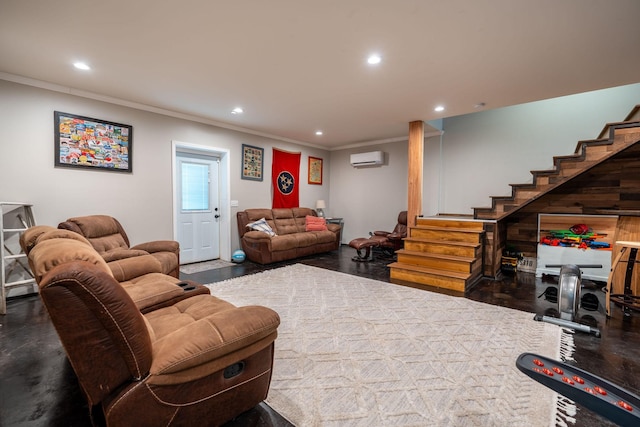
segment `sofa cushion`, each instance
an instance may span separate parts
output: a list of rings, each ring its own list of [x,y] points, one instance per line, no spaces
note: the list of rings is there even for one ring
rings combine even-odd
[[[324,218],[317,217],[309,215],[305,219],[305,231],[323,231],[327,230],[326,221]]]
[[[309,232],[309,234],[311,234],[315,235],[317,242],[317,243],[321,244],[326,243],[333,243],[335,242],[337,237],[335,233],[335,232],[327,230],[325,231],[321,231]]]
[[[122,226],[113,217],[105,215],[90,215],[92,216],[76,217],[68,219],[67,223],[75,228],[75,230],[88,239],[96,250],[101,253],[117,248],[129,248],[129,243],[126,239]]]
[[[275,226],[279,235],[284,235],[296,233],[301,231],[297,225],[296,220],[291,209],[285,208],[281,208],[277,209],[273,209],[273,215]]]
[[[57,239],[66,239],[75,240],[81,242],[86,245],[91,246],[90,242],[86,238],[79,234],[68,230],[61,230],[52,228],[48,231],[40,234],[37,238],[36,245],[46,240]]]
[[[50,226],[44,225],[37,225],[29,228],[23,232],[20,236],[20,244],[25,254],[29,254],[30,250],[36,245],[38,238],[43,234],[55,230],[55,228]]]
[[[317,238],[314,232],[304,232],[302,233],[297,233],[293,235],[297,242],[297,247],[300,248],[312,246],[317,244]]]
[[[275,236],[276,234],[273,230],[269,225],[264,217],[256,221],[249,223],[246,227],[250,228],[253,230],[263,232],[271,236]]]
[[[87,261],[97,266],[101,270],[112,276],[112,272],[102,257],[92,248],[90,244],[77,239],[69,238],[47,238],[47,233],[56,233],[57,231],[45,233],[40,236],[36,245],[30,252],[29,262],[36,279],[39,282],[46,273],[57,266],[74,260],[83,261]]]
[[[121,234],[117,233],[118,234],[113,234],[99,237],[95,238],[88,238],[94,248],[101,254],[118,248],[128,249],[128,245],[125,241]]]
[[[292,212],[296,223],[298,232],[305,232],[306,222],[306,216],[315,216],[315,212],[309,208],[292,208]]]
[[[158,272],[145,274],[141,276],[134,277],[129,280],[120,282],[120,285],[125,289],[140,311],[144,311],[145,309],[166,301],[178,298],[184,294],[184,290],[177,284],[179,280],[167,275]]]
[[[298,240],[295,233],[291,234],[285,235],[279,235],[271,238],[271,251],[273,252],[280,251],[284,251],[298,248]]]
[[[76,217],[68,219],[68,220],[76,225],[81,231],[82,235],[90,239],[107,235],[115,234],[119,234],[120,230],[114,218],[106,215],[91,215],[93,216]]]

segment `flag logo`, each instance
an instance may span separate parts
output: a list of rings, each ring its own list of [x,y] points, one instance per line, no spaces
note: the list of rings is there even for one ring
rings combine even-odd
[[[293,176],[290,172],[286,171],[282,171],[279,175],[277,179],[278,185],[278,189],[282,194],[287,195],[293,191],[295,187],[295,180]]]

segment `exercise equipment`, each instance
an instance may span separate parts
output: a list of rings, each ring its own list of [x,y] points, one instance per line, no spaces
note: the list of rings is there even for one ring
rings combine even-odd
[[[560,271],[558,284],[557,301],[560,318],[551,317],[537,314],[533,319],[537,321],[541,321],[595,335],[597,337],[601,336],[599,329],[586,325],[575,322],[580,304],[581,276],[580,266],[571,264],[566,265],[562,265]]]
[[[622,241],[616,241],[616,247],[620,248],[611,267],[611,271],[609,277],[606,287],[607,296],[606,307],[606,313],[607,317],[611,316],[610,302],[623,307],[623,311],[625,315],[630,315],[632,310],[640,310],[640,296],[634,294],[633,274],[635,265],[637,261],[637,253],[640,248],[640,242]],[[614,275],[619,263],[623,262],[623,256],[628,249],[629,255],[626,261],[626,267],[623,293],[614,293]]]
[[[626,390],[608,381],[583,370],[549,358],[530,353],[523,353],[516,359],[516,365],[519,370],[534,380],[563,395],[575,402],[608,419],[621,426],[640,426],[640,398]]]

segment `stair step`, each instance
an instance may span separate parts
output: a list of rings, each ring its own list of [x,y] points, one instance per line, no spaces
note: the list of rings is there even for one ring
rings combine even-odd
[[[434,217],[418,217],[416,227],[425,226],[460,229],[469,229],[482,230],[483,226],[482,222],[471,219],[458,218]]]
[[[453,272],[436,269],[404,264],[396,262],[389,265],[391,279],[399,280],[447,289],[463,292],[466,290],[467,285],[473,282],[471,274]]]
[[[441,254],[437,254],[401,249],[396,252],[398,263],[415,265],[423,267],[449,271],[453,271],[463,273],[472,273],[477,272],[481,269],[480,260],[475,258]]]
[[[590,140],[582,140],[577,143],[574,153],[578,154],[584,152],[582,151],[588,148],[591,149],[599,148],[602,149],[602,148],[612,144],[608,137],[605,138],[598,138]]]
[[[408,237],[404,239],[404,248],[408,250],[428,252],[432,253],[459,256],[472,257],[478,257],[480,254],[480,249],[481,245],[478,243],[463,242],[447,241]]]
[[[480,229],[459,228],[424,225],[418,225],[418,226],[410,228],[409,236],[413,238],[424,238],[433,240],[448,241],[453,241],[472,242],[479,243],[484,230]]]

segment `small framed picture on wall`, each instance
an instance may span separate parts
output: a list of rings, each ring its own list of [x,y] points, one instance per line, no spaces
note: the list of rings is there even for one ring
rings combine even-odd
[[[242,146],[242,173],[241,178],[247,180],[263,181],[263,166],[264,150],[265,149],[244,144]]]
[[[308,184],[322,185],[323,181],[323,159],[315,157],[309,156],[308,163]]]

